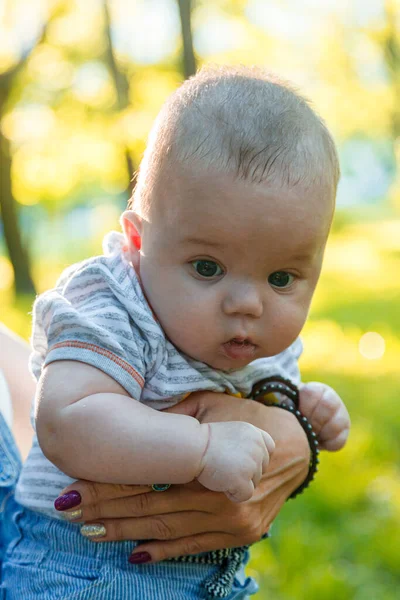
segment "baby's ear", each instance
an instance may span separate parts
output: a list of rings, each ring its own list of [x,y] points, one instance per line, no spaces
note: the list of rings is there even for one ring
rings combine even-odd
[[[142,222],[141,218],[138,214],[131,210],[126,210],[122,215],[120,220],[122,225],[127,242],[130,249],[136,251],[140,250],[141,246],[141,238]]]

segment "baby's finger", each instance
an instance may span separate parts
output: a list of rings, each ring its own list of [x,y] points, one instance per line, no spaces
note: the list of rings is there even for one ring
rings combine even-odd
[[[345,444],[349,435],[350,425],[350,420],[342,415],[337,414],[330,422],[326,424],[318,435],[318,439],[321,449],[332,451],[340,450]]]
[[[275,443],[271,436],[266,432],[262,430],[260,430],[262,434],[263,438],[265,444],[269,454],[272,454],[275,448]]]
[[[328,386],[318,382],[311,382],[302,386],[300,390],[300,409],[312,423],[314,431],[318,435],[322,429],[335,415],[340,407],[344,405],[337,393],[333,389]]]
[[[349,434],[349,430],[348,428],[341,431],[335,438],[320,442],[320,448],[331,452],[340,450],[344,447],[347,441]]]
[[[244,502],[248,500],[253,496],[254,490],[254,485],[251,480],[239,487],[231,489],[226,491],[226,495],[230,501],[237,503]]]
[[[336,417],[340,420],[344,422],[349,428],[350,426],[350,416],[348,411],[344,403],[340,401],[340,404],[336,413]]]
[[[255,489],[258,486],[261,480],[263,473],[263,469],[261,465],[256,471],[253,476],[252,481]]]
[[[318,435],[318,439],[322,448],[327,450],[334,451],[341,449],[345,444],[349,435],[350,423],[350,418],[347,409],[343,403],[340,403],[337,408],[336,412],[332,418],[323,426]]]
[[[262,471],[264,474],[267,470],[270,462],[270,456],[268,452],[269,451],[265,451],[262,462]]]

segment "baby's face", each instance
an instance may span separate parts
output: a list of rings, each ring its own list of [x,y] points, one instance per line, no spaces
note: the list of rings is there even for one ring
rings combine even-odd
[[[139,225],[142,241],[139,264],[140,276],[147,299],[170,341],[182,352],[217,369],[230,370],[241,368],[257,358],[272,356],[286,349],[298,336],[305,322],[319,276],[333,209],[333,201],[318,190],[285,189],[276,185],[262,186],[236,180],[223,174],[204,176],[190,174],[165,182],[163,187],[155,191],[158,195],[148,220]],[[136,218],[129,211],[124,217]]]

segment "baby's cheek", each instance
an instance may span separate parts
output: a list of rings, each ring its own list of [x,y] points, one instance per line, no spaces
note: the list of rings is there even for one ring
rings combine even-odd
[[[205,335],[207,331],[208,327],[212,325],[210,316],[198,298],[194,298],[190,299],[186,298],[177,301],[175,309],[175,325],[179,330],[183,330],[182,334],[189,337]]]
[[[178,299],[175,306],[173,323],[169,324],[173,327],[173,335],[176,341],[176,345],[186,353],[199,360],[205,360],[203,354],[203,350],[215,344],[220,326],[205,300],[195,295]]]
[[[273,352],[270,354],[278,354],[290,346],[299,336],[304,325],[306,318],[304,312],[293,307],[289,310],[283,310],[279,312],[276,319],[271,323],[269,328],[270,334],[268,342],[269,349],[273,345]]]
[[[192,298],[185,294],[174,291],[174,294],[166,295],[162,300],[160,310],[161,315],[160,320],[165,332],[174,344],[179,346],[182,350],[187,351],[187,344],[191,342],[196,343],[198,335],[203,331],[206,326],[206,317],[202,312],[201,305],[196,298]]]

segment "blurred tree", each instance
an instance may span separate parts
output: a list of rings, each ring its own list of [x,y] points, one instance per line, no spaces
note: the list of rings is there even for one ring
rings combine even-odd
[[[399,3],[393,0],[386,0],[384,5],[385,21],[385,25],[382,38],[383,52],[386,68],[392,93],[392,102],[390,124],[391,122],[391,129],[390,133],[393,141],[393,152],[396,169],[396,175],[389,195],[397,207],[400,208],[400,39],[398,26],[400,18],[400,12]]]
[[[391,133],[394,141],[400,136],[400,39],[398,26],[400,18],[400,12],[399,3],[392,0],[386,0],[385,5],[385,24],[382,37],[383,49],[383,53],[389,79],[393,92],[392,117],[391,119],[392,129]]]
[[[110,10],[108,0],[104,0],[103,3],[106,42],[105,53],[104,51],[106,65],[109,70],[116,90],[117,104],[118,109],[121,113],[128,108],[130,103],[129,84],[128,78],[119,67],[116,59],[112,41]],[[132,195],[134,178],[134,165],[128,148],[125,146],[124,151],[125,159],[128,172],[128,176],[129,182],[127,191],[129,196]]]
[[[13,195],[11,176],[11,169],[12,161],[9,141],[0,128],[0,205],[6,245],[14,273],[14,286],[17,294],[35,294],[35,287],[31,275],[29,258],[27,249],[23,245],[18,219],[17,204]],[[34,46],[33,46],[21,56],[19,61],[0,75],[0,124],[5,112],[14,83],[25,64]],[[41,38],[46,34],[44,29]]]
[[[196,60],[194,52],[191,22],[192,0],[178,0],[183,46],[183,71],[185,78],[187,78],[196,73]]]

